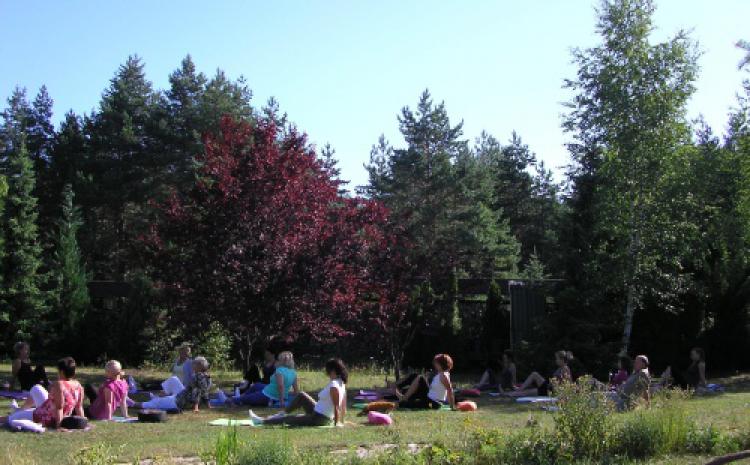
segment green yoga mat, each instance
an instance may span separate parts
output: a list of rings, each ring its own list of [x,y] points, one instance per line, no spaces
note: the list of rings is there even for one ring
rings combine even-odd
[[[353,409],[362,410],[369,404],[365,403],[354,403],[352,406]],[[439,409],[411,409],[407,408],[397,407],[397,410],[437,410]],[[439,410],[445,410],[450,411],[451,407],[448,405],[442,405],[440,409]]]

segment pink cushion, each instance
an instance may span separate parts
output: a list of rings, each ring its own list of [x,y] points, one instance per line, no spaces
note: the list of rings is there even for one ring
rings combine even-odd
[[[461,411],[467,412],[476,411],[478,408],[476,403],[472,401],[464,401],[456,403],[456,408]]]
[[[390,415],[374,411],[370,411],[368,414],[368,422],[373,425],[393,425],[393,420]]]

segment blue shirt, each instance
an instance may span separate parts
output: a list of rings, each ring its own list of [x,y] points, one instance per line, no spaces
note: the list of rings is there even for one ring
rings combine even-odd
[[[277,367],[275,372],[270,379],[270,384],[265,387],[262,392],[267,397],[273,400],[279,401],[278,394],[277,375],[282,375],[283,379],[283,386],[284,398],[288,399],[288,394],[292,387],[297,377],[295,369],[293,369],[281,366],[282,367]]]

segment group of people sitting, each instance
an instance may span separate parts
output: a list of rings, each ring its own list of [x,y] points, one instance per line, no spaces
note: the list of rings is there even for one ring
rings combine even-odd
[[[672,367],[668,366],[661,376],[659,382],[653,384],[649,368],[649,358],[645,355],[639,355],[632,359],[626,355],[621,355],[618,359],[618,370],[612,373],[607,383],[591,381],[604,391],[608,391],[607,395],[614,403],[619,411],[631,408],[640,397],[648,401],[652,392],[675,386],[700,392],[708,386],[705,375],[706,371],[705,352],[702,348],[693,348],[690,353],[690,365],[680,376],[676,376]],[[512,351],[506,350],[503,355],[501,363],[495,362],[490,363],[475,387],[481,391],[495,390],[502,396],[510,397],[547,396],[551,394],[556,384],[575,381],[578,376],[574,376],[570,366],[574,358],[572,352],[561,350],[555,353],[555,369],[548,378],[534,371],[521,383],[517,384],[515,359]]]
[[[12,389],[16,384],[29,395],[21,406],[12,400],[10,414],[0,418],[0,423],[23,429],[41,431],[45,428],[64,427],[67,419],[111,420],[119,412],[124,419],[129,417],[129,408],[173,412],[191,410],[198,413],[202,404],[212,409],[211,394],[215,389],[209,372],[210,364],[204,356],[192,357],[190,344],[183,344],[178,347],[178,355],[171,368],[171,376],[159,384],[160,392],[144,402],[134,402],[129,397],[130,390],[137,387],[132,379],[126,380],[120,362],[109,360],[104,367],[105,380],[96,391],[91,385],[81,385],[76,378],[76,361],[71,357],[65,357],[57,362],[58,380],[50,382],[43,366],[31,369],[29,344],[19,342],[15,347],[15,358],[12,365],[13,382],[8,386]],[[221,390],[217,390],[217,399],[225,400],[228,405],[241,404],[263,406],[277,406],[282,409],[281,413],[264,418],[250,411],[251,420],[258,424],[284,424],[296,426],[317,426],[329,424],[343,425],[346,409],[346,384],[349,375],[345,364],[339,359],[331,359],[325,365],[324,370],[329,379],[328,385],[319,393],[317,402],[307,393],[300,391],[292,352],[284,351],[276,356],[269,351],[266,355],[267,361],[264,367],[264,379],[244,383],[237,387],[236,395],[229,397]],[[298,410],[304,410],[301,415],[292,414]],[[86,397],[90,403],[84,406]]]
[[[178,355],[171,368],[171,376],[159,385],[161,391],[145,402],[133,402],[128,393],[137,388],[132,378],[125,381],[121,364],[115,360],[108,361],[104,368],[104,380],[97,390],[90,385],[82,386],[76,379],[76,361],[68,356],[57,362],[57,381],[50,382],[43,366],[32,367],[29,344],[21,342],[14,346],[15,356],[12,366],[13,381],[10,388],[17,386],[30,393],[22,406],[12,403],[13,411],[7,417],[0,417],[0,424],[25,425],[33,424],[41,428],[61,426],[67,416],[110,421],[118,412],[126,419],[129,415],[128,408],[164,411],[199,411],[202,404],[212,409],[212,391],[216,390],[215,405],[242,405],[258,407],[277,407],[281,412],[268,417],[262,417],[249,410],[250,419],[256,424],[303,426],[342,425],[346,414],[348,371],[341,359],[330,359],[323,368],[329,382],[320,392],[317,400],[300,390],[293,352],[265,350],[262,369],[246,371],[244,381],[234,386],[234,391],[228,395],[213,385],[209,371],[210,365],[205,357],[192,357],[190,344],[183,344],[177,348]],[[648,398],[650,392],[676,384],[699,389],[706,386],[705,352],[699,348],[691,350],[691,366],[678,378],[668,366],[659,383],[652,385],[648,357],[639,355],[633,360],[626,356],[619,357],[617,372],[612,373],[607,383],[598,383],[619,410],[630,409],[638,398]],[[412,373],[387,385],[379,394],[381,399],[396,402],[400,408],[425,409],[456,408],[456,397],[451,379],[453,360],[448,354],[436,354],[432,361],[433,376],[417,373]],[[497,390],[500,395],[510,397],[551,395],[558,384],[577,380],[570,367],[573,357],[571,353],[562,350],[555,353],[556,368],[548,378],[534,371],[521,383],[517,383],[517,371],[513,352],[505,350],[501,362],[488,365],[476,387],[480,390]],[[84,406],[85,397],[90,403]]]

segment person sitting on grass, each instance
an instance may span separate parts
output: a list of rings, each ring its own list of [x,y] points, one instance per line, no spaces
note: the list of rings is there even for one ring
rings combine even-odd
[[[185,410],[192,409],[193,412],[198,413],[201,401],[204,401],[209,409],[211,408],[209,401],[209,396],[212,385],[210,374],[208,373],[209,367],[209,362],[203,357],[196,357],[192,361],[192,371],[194,375],[188,386],[183,386],[179,378],[175,376],[171,377],[164,383],[168,390],[168,395],[162,396],[154,396],[150,401],[139,403],[133,403],[133,406],[138,409],[152,409],[169,411],[172,410]]]
[[[85,409],[87,417],[92,420],[111,420],[114,413],[119,408],[123,417],[128,418],[128,409],[126,400],[128,395],[128,383],[122,378],[123,374],[121,363],[115,360],[109,360],[105,366],[105,382],[99,387],[98,392],[94,390],[93,386],[89,384],[84,385],[84,391],[90,402],[90,406]]]
[[[557,368],[549,379],[545,378],[537,372],[532,372],[527,378],[522,385],[513,391],[504,393],[510,397],[543,396],[547,396],[551,394],[555,383],[571,382],[572,378],[571,371],[568,365],[573,358],[572,353],[564,350],[560,350],[555,353],[555,361]]]
[[[633,361],[628,355],[622,355],[618,357],[618,371],[610,376],[609,385],[610,390],[615,390],[627,380],[633,368]]]
[[[644,398],[648,404],[650,400],[650,376],[648,371],[649,361],[646,355],[638,355],[635,359],[633,365],[633,372],[621,386],[615,391],[608,394],[610,400],[614,402],[618,411],[625,411],[633,408],[637,399]]]
[[[75,378],[76,374],[76,361],[69,356],[58,361],[57,366],[59,379],[51,384],[49,393],[41,384],[34,385],[30,390],[30,400],[31,406],[27,405],[17,410],[8,416],[0,418],[0,424],[9,424],[13,427],[16,420],[31,421],[45,427],[57,427],[64,418],[72,415],[84,416],[83,407],[83,388]]]
[[[247,392],[262,391],[267,385],[271,383],[271,379],[276,370],[276,363],[277,355],[271,349],[266,348],[264,352],[264,362],[262,366],[262,370],[258,370],[257,366],[253,364],[249,369],[245,371],[242,382],[234,386],[235,393],[244,394]]]
[[[13,347],[15,357],[12,362],[11,370],[12,374],[12,379],[10,385],[10,390],[14,389],[17,381],[21,391],[29,391],[33,386],[38,384],[46,389],[49,388],[49,382],[44,365],[38,365],[32,369],[32,363],[30,359],[30,347],[28,343],[19,340]]]
[[[480,379],[479,383],[474,388],[482,391],[493,390],[497,389],[500,392],[513,390],[516,383],[516,368],[514,360],[514,354],[510,349],[504,351],[501,363],[494,360],[489,363],[487,368]]]
[[[176,348],[178,354],[176,359],[171,368],[172,377],[173,376],[177,377],[184,386],[188,385],[191,381],[193,377],[193,366],[191,356],[192,349],[190,343],[184,342]]]
[[[655,391],[670,388],[674,386],[684,389],[694,389],[699,393],[705,390],[707,383],[705,375],[706,371],[705,354],[703,349],[696,347],[691,350],[690,355],[691,363],[685,371],[673,370],[672,365],[667,366],[660,378],[659,383],[653,386]]]
[[[325,372],[330,381],[319,393],[317,402],[308,394],[304,392],[299,393],[282,412],[265,418],[258,416],[251,409],[248,414],[255,425],[319,426],[326,426],[330,425],[343,426],[346,412],[347,397],[346,390],[346,384],[348,380],[348,372],[344,363],[339,359],[331,359],[325,365]],[[302,409],[306,412],[300,415],[291,415],[295,410]]]
[[[284,351],[279,354],[277,358],[275,371],[268,385],[260,386],[250,389],[239,396],[227,397],[226,404],[231,405],[269,406],[278,401],[279,408],[285,408],[287,402],[289,398],[290,391],[296,395],[299,391],[298,381],[292,352],[288,351]]]
[[[403,388],[395,388],[395,394],[401,408],[420,409],[439,409],[444,405],[448,405],[452,408],[455,408],[455,399],[450,377],[450,372],[453,367],[453,359],[447,354],[437,354],[433,359],[433,367],[435,374],[430,383],[424,375],[413,375],[411,383],[403,393]]]

